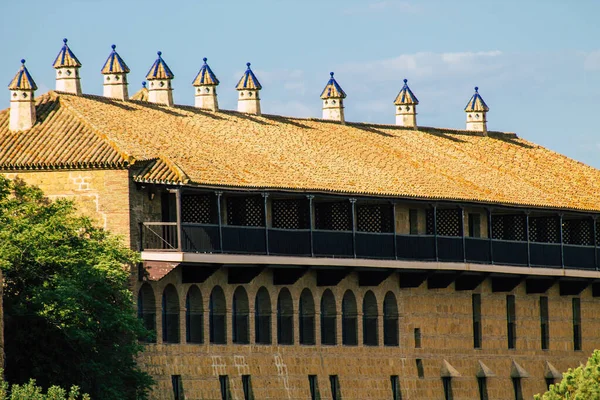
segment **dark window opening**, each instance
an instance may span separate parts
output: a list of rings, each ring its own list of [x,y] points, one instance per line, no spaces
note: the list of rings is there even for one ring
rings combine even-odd
[[[436,220],[435,227],[438,232],[434,232],[434,209],[428,209],[426,216],[427,234],[430,235],[436,234],[439,236],[462,236],[462,219],[461,210],[453,208],[449,209],[436,209]]]
[[[480,214],[476,213],[469,213],[468,216],[468,222],[469,236],[477,238],[481,237],[481,218]]]
[[[337,333],[336,332],[336,308],[334,296],[331,290],[327,289],[322,295],[321,304],[321,344],[326,345],[335,345]]]
[[[264,200],[262,196],[241,197],[234,196],[226,198],[227,212],[227,224],[235,226],[250,226],[261,227],[265,225],[264,204]]]
[[[336,375],[330,375],[329,377],[330,381],[332,400],[340,400],[342,399],[340,389],[338,376]]]
[[[217,203],[217,197],[213,194],[183,194],[181,197],[181,214],[182,222],[187,223],[210,224],[218,224]]]
[[[518,214],[516,215],[492,215],[492,238],[498,240],[523,241],[527,241],[526,232],[526,216]]]
[[[137,305],[138,309],[138,318],[141,319],[144,327],[148,332],[148,336],[139,338],[140,341],[149,342],[155,342],[156,330],[156,311],[155,309],[156,305],[154,293],[150,285],[145,282],[140,289],[138,295]]]
[[[163,222],[176,222],[176,196],[174,193],[166,192],[161,192],[161,214]]]
[[[419,233],[419,228],[418,230],[419,223],[418,219],[419,213],[417,209],[410,209],[409,212],[409,233],[412,235],[418,235]]]
[[[425,378],[424,377],[424,370],[423,363],[422,359],[416,359],[416,365],[418,376],[421,379]]]
[[[363,301],[363,345],[376,346],[379,344],[378,327],[379,329],[377,302],[376,298],[373,292],[369,290],[365,295]]]
[[[574,350],[578,351],[582,349],[582,342],[581,319],[581,306],[579,298],[572,298],[573,320],[573,340]]]
[[[482,342],[481,316],[481,294],[472,294],[472,308],[473,330],[473,344],[474,348],[481,348]]]
[[[162,303],[162,327],[163,343],[179,343],[179,329],[180,313],[179,298],[176,290],[173,285],[168,285],[163,292]]]
[[[549,377],[545,378],[545,379],[547,390],[548,392],[550,389],[552,387],[550,386],[555,384],[555,379],[553,378],[547,378]]]
[[[174,399],[177,400],[182,400],[184,399],[183,390],[183,384],[180,375],[173,375],[171,376],[172,380],[172,387],[174,395]]]
[[[271,203],[272,221],[272,227],[282,229],[310,229],[310,222],[309,201],[306,199],[273,199]]]
[[[515,400],[523,400],[521,378],[512,378],[513,387],[514,397]]]
[[[508,349],[516,349],[516,304],[514,295],[507,295],[506,299],[507,327],[507,331]]]
[[[255,301],[255,341],[259,344],[271,344],[271,303],[269,293],[265,287],[261,287],[257,293]]]
[[[383,326],[384,334],[384,346],[399,346],[399,334],[398,321],[399,317],[398,312],[398,308],[395,295],[391,292],[388,292],[384,299],[384,316],[383,314],[384,322]]]
[[[489,399],[488,394],[487,383],[487,379],[484,377],[479,377],[477,378],[479,393],[479,399],[482,400],[487,400]]]
[[[414,336],[415,348],[421,348],[421,332],[420,328],[415,328],[414,331]]]
[[[294,332],[293,309],[293,301],[290,293],[287,288],[283,288],[280,292],[277,304],[277,336],[278,344],[289,345],[294,343]]]
[[[186,299],[186,339],[187,343],[203,343],[203,332],[204,328],[203,319],[204,316],[203,311],[202,295],[199,289],[196,285],[192,285],[188,291]]]
[[[231,395],[228,375],[220,375],[219,377],[221,400],[231,400]]]
[[[402,400],[401,390],[400,387],[399,376],[397,375],[392,375],[390,378],[391,381],[392,397],[393,400]]]
[[[540,309],[540,314],[541,336],[541,348],[546,351],[549,347],[549,320],[548,301],[548,297],[542,296],[539,303]]]
[[[453,400],[452,379],[451,377],[442,377],[443,388],[444,392],[444,396],[445,400]]]
[[[311,400],[320,400],[320,396],[318,386],[318,380],[316,375],[309,375],[308,377]]]
[[[315,228],[321,230],[348,231],[352,231],[352,209],[349,201],[342,201],[338,202],[323,202],[314,204],[315,214]]]
[[[393,212],[391,204],[356,204],[357,222],[357,231],[364,232],[374,232],[389,233],[393,232]]]
[[[529,231],[530,233],[530,241],[534,242],[555,243],[560,243],[560,221],[558,217],[554,216],[549,216],[547,217],[530,217]]]
[[[349,289],[344,295],[342,302],[342,345],[349,345],[353,346],[358,344],[357,335],[358,337],[357,328],[358,330],[357,321],[357,307],[354,294]]]
[[[249,344],[249,310],[247,293],[244,288],[238,287],[235,291],[233,296],[232,311],[232,339],[233,343],[242,344]]]
[[[244,400],[252,400],[254,399],[251,382],[251,376],[249,375],[242,375],[242,387],[244,396]]]
[[[309,289],[304,289],[301,294],[299,305],[299,338],[300,344],[307,345],[315,345],[315,307],[312,294]]]
[[[565,244],[584,245],[590,246],[594,244],[593,233],[593,220],[590,218],[587,219],[571,220],[563,220],[563,241]]]
[[[212,290],[209,302],[209,330],[210,342],[214,344],[226,344],[226,304],[223,290],[218,285]]]

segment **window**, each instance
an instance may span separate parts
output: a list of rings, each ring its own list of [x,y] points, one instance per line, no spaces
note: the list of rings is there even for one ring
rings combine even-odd
[[[184,399],[183,392],[183,386],[182,382],[181,377],[180,375],[172,375],[172,386],[175,400],[182,400]]]
[[[331,389],[332,400],[341,400],[341,394],[339,384],[339,380],[337,375],[331,375],[329,376]]]
[[[217,344],[226,344],[226,305],[224,293],[221,287],[217,286],[212,290],[209,302],[209,329],[210,343]]]
[[[472,303],[473,335],[473,342],[474,348],[481,348],[482,339],[481,320],[481,294],[472,294]]]
[[[390,204],[356,204],[356,223],[357,231],[362,232],[385,232],[389,233],[393,232],[393,225],[394,223],[392,205]]]
[[[507,295],[506,299],[507,325],[507,329],[508,349],[515,349],[516,345],[516,314],[515,295]]]
[[[400,388],[400,384],[398,375],[392,375],[390,378],[391,381],[392,397],[393,400],[402,400],[401,392]]]
[[[232,313],[232,339],[233,343],[244,344],[249,344],[249,312],[248,299],[246,291],[243,287],[238,287],[235,291],[233,296]]]
[[[319,400],[320,396],[318,388],[318,383],[317,376],[315,375],[309,375],[308,377],[311,400]]]
[[[326,345],[336,345],[336,308],[334,294],[328,289],[322,294],[321,305],[321,344]]]
[[[420,328],[415,328],[414,330],[414,334],[415,348],[421,348],[421,332]]]
[[[249,375],[242,375],[242,385],[244,396],[244,400],[253,400],[254,398],[252,390],[251,380],[251,376]]]
[[[442,377],[443,388],[444,392],[444,396],[445,400],[453,400],[452,382],[452,378],[450,377]]]
[[[200,290],[196,285],[192,285],[188,291],[186,299],[186,343],[203,343],[203,311],[202,296]]]
[[[417,209],[410,209],[409,212],[409,221],[410,231],[409,231],[411,235],[415,235],[419,234],[418,225],[418,214],[419,214]]]
[[[424,369],[422,359],[416,359],[416,364],[418,376],[421,380],[422,379],[424,378]]]
[[[384,314],[384,323],[383,327],[384,331],[384,345],[389,346],[398,346],[399,342],[398,331],[398,308],[396,298],[392,292],[388,292],[384,299],[384,304],[383,308]]]
[[[541,336],[541,348],[546,351],[549,347],[549,320],[548,301],[548,297],[542,296],[539,303],[540,309],[540,314]]]
[[[168,285],[164,290],[162,300],[162,327],[163,343],[179,343],[179,314],[180,310],[179,299],[176,289],[173,285]]]
[[[288,229],[308,229],[310,226],[310,220],[309,201],[306,199],[273,199],[271,203],[272,223],[273,228]]]
[[[478,213],[469,213],[468,216],[468,224],[469,236],[472,237],[481,237],[481,223],[480,214]]]
[[[220,375],[219,378],[221,396],[221,400],[231,400],[231,396],[229,383],[229,379],[228,375]]]
[[[151,342],[155,342],[156,318],[156,313],[155,308],[156,306],[154,293],[150,285],[145,282],[139,290],[137,303],[138,309],[138,318],[142,320],[145,329],[149,332],[149,336],[144,338],[140,338],[141,341]]]
[[[582,349],[582,343],[581,320],[581,306],[579,298],[572,298],[573,318],[573,340],[574,350],[578,351]]]
[[[515,400],[523,400],[522,387],[521,382],[521,378],[512,378],[514,397]]]
[[[363,301],[363,345],[376,346],[379,344],[378,331],[378,320],[377,301],[373,292],[370,289],[365,295]]]
[[[264,199],[260,196],[240,197],[235,196],[231,197],[227,197],[226,200],[227,224],[235,226],[255,226],[259,227],[265,225],[264,206]]]
[[[482,400],[488,400],[487,381],[488,380],[484,377],[479,377],[477,378],[479,393],[479,399]]]
[[[550,390],[550,386],[556,383],[554,378],[550,378],[546,377],[545,379],[547,390]]]
[[[299,336],[300,344],[309,345],[315,345],[315,307],[312,294],[309,289],[304,289],[301,294],[299,305]]]
[[[357,334],[357,309],[355,297],[351,290],[347,290],[344,295],[342,302],[342,341],[343,345],[358,345]]]
[[[348,201],[341,201],[337,202],[314,202],[315,218],[315,229],[322,230],[331,230],[352,231],[352,220],[353,222],[351,203]]]
[[[290,293],[287,288],[282,288],[279,294],[277,305],[277,336],[278,344],[284,344],[288,345],[294,343],[294,332],[293,309],[293,301]]]
[[[259,344],[271,344],[271,303],[269,294],[265,287],[261,287],[257,293],[255,301],[255,341]]]

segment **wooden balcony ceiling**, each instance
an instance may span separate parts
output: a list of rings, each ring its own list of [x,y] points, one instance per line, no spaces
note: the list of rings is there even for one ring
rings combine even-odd
[[[75,96],[52,91],[37,98],[38,123],[27,132],[11,133],[8,128],[9,110],[0,111],[0,170],[68,168],[134,168],[135,179],[139,181],[237,188],[291,190],[475,202],[573,210],[600,211],[600,171],[517,137],[511,133],[490,132],[488,138],[476,133],[457,130],[426,128],[407,130],[395,126],[357,123],[339,123],[314,119],[303,119],[269,115],[253,116],[231,111],[208,112],[186,106],[164,107],[138,101],[119,101],[91,95]]]

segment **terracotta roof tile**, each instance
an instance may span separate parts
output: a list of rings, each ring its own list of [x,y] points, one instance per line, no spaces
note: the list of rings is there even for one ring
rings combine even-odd
[[[130,96],[130,100],[134,100],[147,102],[148,100],[149,92],[147,88],[146,87],[146,82],[142,82],[143,87],[131,97]]]
[[[38,89],[36,84],[25,66],[25,61],[23,58],[21,61],[22,64],[21,67],[15,76],[11,81],[8,86],[9,90],[34,90],[34,91]]]
[[[252,116],[232,111],[212,112],[186,106],[167,107],[136,101],[118,101],[91,95],[76,96],[51,92],[37,99],[38,122],[31,130],[17,133],[8,131],[8,110],[0,111],[0,168],[43,168],[54,165],[95,166],[121,165],[149,159],[135,176],[137,180],[235,188],[307,191],[461,201],[549,208],[600,211],[600,171],[517,137],[513,134],[488,131],[488,136],[466,131],[420,127],[414,131],[391,125],[348,123],[267,115]]]

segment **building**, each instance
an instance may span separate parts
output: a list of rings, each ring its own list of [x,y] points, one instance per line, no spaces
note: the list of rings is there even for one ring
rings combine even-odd
[[[105,96],[83,94],[78,72],[82,65],[65,42],[55,63],[58,90],[34,97],[35,83],[24,63],[10,86],[11,108],[0,112],[0,171],[38,185],[51,197],[68,196],[105,228],[121,235],[143,258],[134,286],[139,316],[156,333],[138,362],[157,379],[154,399],[527,399],[561,378],[560,372],[584,362],[597,344],[600,327],[599,245],[600,171],[529,142],[513,133],[488,130],[486,116],[489,109],[476,88],[465,109],[467,130],[418,127],[415,107],[419,103],[406,81],[394,103],[397,125],[346,122],[343,103],[349,99],[332,74],[321,95],[324,119],[303,119],[261,113],[259,93],[262,87],[249,65],[237,86],[240,111],[218,110],[216,75],[205,61],[192,85],[196,107],[172,105],[172,73],[160,52],[140,91],[127,100],[127,66],[114,48],[103,68]]]

